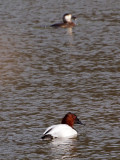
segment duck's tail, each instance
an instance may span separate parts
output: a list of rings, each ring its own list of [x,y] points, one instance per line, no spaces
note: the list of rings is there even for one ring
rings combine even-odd
[[[41,139],[46,140],[52,140],[53,138],[54,137],[49,134],[45,135],[44,134],[41,138]]]

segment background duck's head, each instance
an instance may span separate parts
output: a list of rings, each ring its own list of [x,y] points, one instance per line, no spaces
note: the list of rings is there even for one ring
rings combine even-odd
[[[63,15],[63,21],[64,23],[68,23],[72,22],[72,19],[74,19],[75,21],[76,17],[71,15],[72,14],[67,13]]]

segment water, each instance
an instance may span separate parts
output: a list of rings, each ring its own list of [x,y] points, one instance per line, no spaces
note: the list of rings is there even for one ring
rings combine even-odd
[[[4,1],[0,0],[0,89],[0,160],[35,160],[42,159],[47,160],[51,159],[56,160],[60,159],[71,160],[76,160],[80,159],[85,160],[91,159],[118,160],[120,159],[120,96],[120,2],[115,0],[105,1],[104,0],[98,1],[57,1],[43,1],[37,0],[33,1],[29,0],[8,0]],[[86,125],[85,127],[76,125],[75,127],[78,132],[78,138],[70,140],[60,141],[42,141],[40,138],[46,127],[55,124],[60,123],[62,117],[69,111],[75,113]],[[67,29],[52,29],[48,27],[50,25],[61,20],[62,14],[70,11],[73,15],[77,15],[77,25],[73,30]]]

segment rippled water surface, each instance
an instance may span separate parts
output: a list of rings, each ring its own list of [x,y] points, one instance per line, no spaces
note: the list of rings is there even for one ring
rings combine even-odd
[[[76,1],[72,0],[68,1],[42,0],[0,0],[0,160],[36,160],[40,159],[49,160],[58,160],[62,159],[69,160],[87,160],[91,159],[102,160],[120,160],[120,1],[118,0],[79,0]],[[86,126],[81,126],[75,125],[78,135],[77,139],[49,141],[42,141],[41,136],[45,128],[53,124],[60,123],[62,117],[70,111],[76,114]],[[47,26],[61,20],[62,15],[68,12],[77,16],[77,25],[73,30],[69,29],[53,29]]]

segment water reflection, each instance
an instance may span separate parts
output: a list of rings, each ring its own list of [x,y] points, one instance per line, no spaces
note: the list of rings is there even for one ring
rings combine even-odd
[[[70,159],[75,157],[75,155],[77,148],[76,143],[77,139],[56,139],[52,141],[51,144],[51,151],[54,158],[56,154],[60,156],[58,157],[61,159]],[[53,159],[57,159],[59,158],[55,158]]]
[[[71,36],[73,36],[73,30],[72,32],[73,29],[72,28],[68,28],[67,30],[67,34]]]

